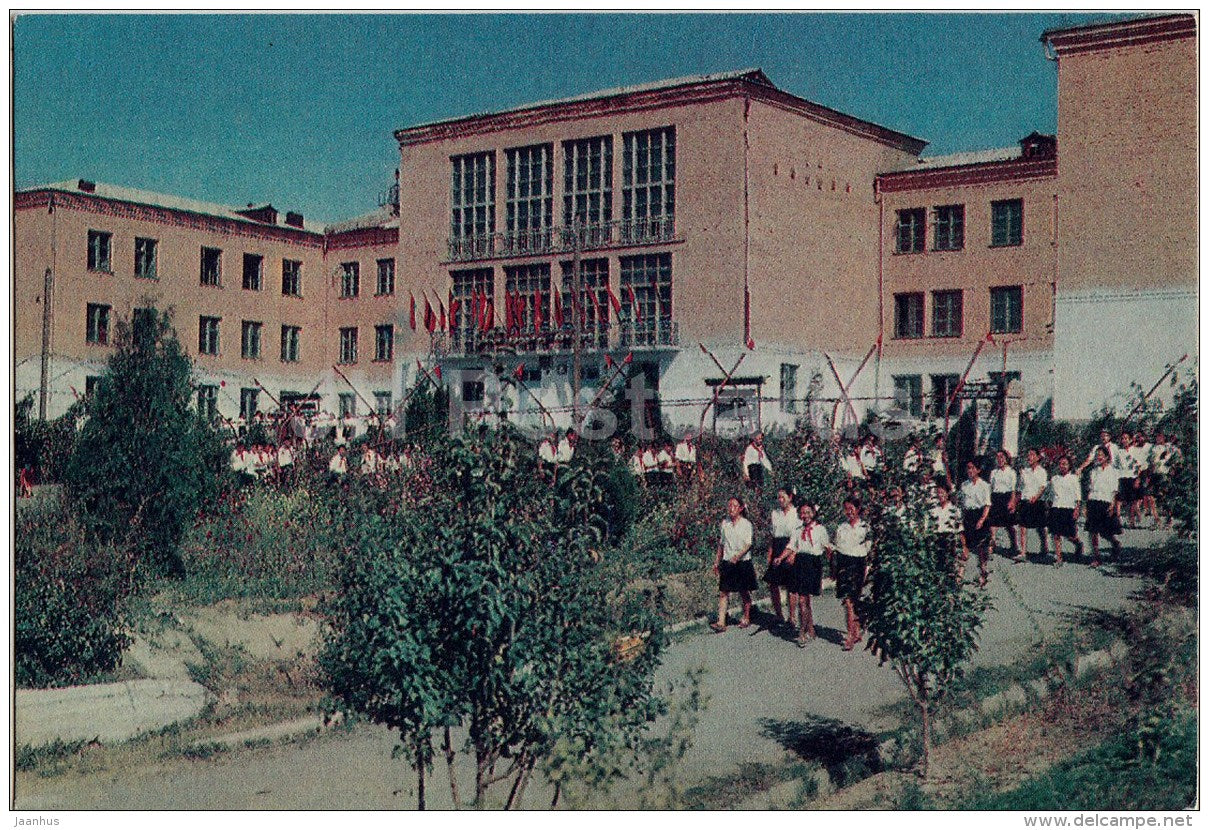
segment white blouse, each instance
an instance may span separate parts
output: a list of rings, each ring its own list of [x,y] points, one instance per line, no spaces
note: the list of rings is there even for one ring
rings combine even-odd
[[[756,465],[763,465],[767,470],[772,471],[772,466],[763,447],[757,447],[753,444],[748,443],[743,455],[743,462],[744,468]]]
[[[839,524],[836,531],[834,549],[839,554],[855,558],[865,558],[871,550],[871,541],[869,537],[869,525],[863,520],[859,519],[855,525],[845,521]]]
[[[1110,465],[1106,467],[1096,467],[1092,469],[1088,497],[1088,501],[1112,502],[1116,496],[1121,475],[1120,471]]]
[[[683,440],[677,444],[675,451],[675,456],[676,460],[682,463],[696,463],[697,459],[697,453],[695,445],[688,441]]]
[[[826,527],[813,521],[809,527],[804,526],[791,537],[788,547],[794,552],[814,556],[822,556],[827,548],[831,547],[830,538]]]
[[[990,505],[991,487],[987,481],[980,478],[976,483],[968,479],[961,484],[960,491],[962,509],[967,511],[972,510],[980,510]]]
[[[731,560],[742,550],[746,549],[740,561],[751,560],[751,546],[753,539],[753,529],[751,523],[744,517],[740,516],[733,523],[728,519],[721,522],[720,537],[724,559]]]
[[[1081,486],[1079,477],[1073,473],[1068,473],[1064,475],[1057,475],[1049,482],[1052,496],[1052,507],[1058,509],[1074,509],[1082,500]]]
[[[1015,471],[1009,467],[1005,468],[997,468],[991,471],[989,478],[992,493],[1010,493],[1015,491],[1017,482],[1017,475]]]
[[[1021,471],[1019,478],[1019,488],[1022,499],[1029,500],[1040,496],[1045,491],[1048,480],[1048,473],[1039,463],[1036,468],[1028,467]]]
[[[791,538],[797,529],[801,527],[801,521],[795,509],[791,506],[788,511],[773,510],[770,515],[771,523],[771,535],[775,538]],[[773,553],[779,554],[780,550]]]

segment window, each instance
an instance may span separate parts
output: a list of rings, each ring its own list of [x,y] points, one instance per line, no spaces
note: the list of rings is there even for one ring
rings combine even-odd
[[[935,417],[945,418],[945,404],[956,388],[959,381],[959,376],[955,374],[931,375],[932,395],[932,412]],[[961,408],[960,400],[954,400],[952,405],[949,409],[950,416],[958,414]]]
[[[913,417],[922,417],[923,411],[922,377],[918,375],[897,375],[893,377],[895,405]]]
[[[485,391],[485,386],[483,380],[463,380],[462,385],[462,402],[469,404],[480,404],[484,401]]]
[[[387,295],[393,295],[395,292],[395,260],[391,258],[377,260],[377,286],[376,295],[380,296]]]
[[[1018,333],[1022,331],[1022,320],[1023,290],[1022,286],[991,287],[990,291],[991,313],[991,329],[993,333]]]
[[[388,362],[393,360],[393,351],[394,329],[393,324],[375,326],[376,337],[375,340],[375,361],[380,362]]]
[[[244,253],[243,258],[243,290],[262,291],[263,256],[255,254]]]
[[[900,339],[913,339],[923,337],[924,297],[923,293],[904,293],[895,295],[895,312],[894,337]]]
[[[1006,372],[998,371],[988,371],[987,376],[989,381],[995,384],[1002,390],[1006,390],[1007,385],[1014,380],[1020,380],[1022,374],[1018,371],[1010,371]]]
[[[450,329],[453,349],[457,350],[474,351],[481,335],[482,317],[485,313],[485,308],[494,304],[494,281],[493,268],[451,271],[452,293],[457,309],[451,309]]]
[[[219,249],[203,247],[201,251],[200,284],[208,286],[221,286],[221,257],[222,251]]]
[[[135,278],[157,279],[157,240],[146,238],[135,238]]]
[[[357,362],[357,352],[358,330],[356,327],[348,327],[339,329],[339,362],[342,364],[353,364]]]
[[[926,213],[924,208],[914,208],[897,211],[895,253],[917,253],[925,250],[925,219]]]
[[[623,309],[629,309],[634,345],[671,345],[673,339],[672,322],[672,279],[670,254],[657,254],[620,258],[620,284],[622,289]],[[631,301],[631,294],[637,305],[636,309]]]
[[[1017,246],[1022,244],[1023,238],[1023,203],[1021,198],[1011,200],[995,201],[991,202],[992,226],[992,246]]]
[[[563,223],[567,228],[579,227],[582,245],[600,244],[607,240],[607,225],[612,219],[612,135],[564,142],[564,200]]]
[[[259,389],[255,388],[241,388],[240,393],[240,417],[247,422],[251,422],[258,411],[258,403]]]
[[[101,381],[101,376],[90,375],[85,377],[85,397],[90,398],[94,396],[98,388]]]
[[[506,212],[507,250],[512,254],[549,250],[553,220],[553,144],[544,144],[507,150],[507,191]]]
[[[581,297],[579,302],[582,315],[582,325],[583,345],[592,348],[606,348],[608,344],[608,333],[611,307],[607,288],[609,279],[607,259],[580,260]],[[561,304],[563,311],[564,331],[573,332],[575,323],[575,306],[572,301],[574,294],[574,271],[572,262],[562,262],[562,287]],[[572,339],[566,338],[566,346],[570,345]],[[557,321],[552,321],[551,327],[557,327]]]
[[[282,264],[282,294],[286,296],[301,296],[301,262],[287,259],[283,259]]]
[[[108,232],[88,230],[88,241],[87,264],[89,271],[112,273],[111,262],[111,250],[112,234]]]
[[[288,325],[281,325],[281,343],[280,358],[281,362],[291,363],[299,361],[299,344],[301,327]]]
[[[199,321],[199,339],[198,350],[200,354],[215,355],[219,354],[219,325],[221,317],[200,316]]]
[[[392,406],[392,393],[389,391],[375,391],[374,394],[376,412],[380,417],[385,418],[391,416]]]
[[[451,159],[452,171],[451,257],[459,258],[487,256],[493,252],[492,237],[495,230],[495,157],[493,151],[475,154],[456,156]]]
[[[505,310],[505,325],[511,318],[512,326],[508,329],[524,335],[533,335],[538,333],[537,325],[540,306],[541,330],[547,330],[550,317],[551,293],[550,265],[545,263],[505,268],[505,283],[506,297],[512,302],[511,315]],[[517,342],[518,349],[531,350],[537,346],[534,340],[527,339]]]
[[[356,417],[356,396],[352,393],[338,393],[338,413],[340,418],[352,416]]]
[[[218,411],[217,407],[218,389],[217,385],[199,385],[197,388],[197,409],[199,417],[207,421],[214,421],[217,417]]]
[[[673,127],[663,129],[623,134],[623,215],[622,240],[628,243],[669,240],[674,234],[675,172],[675,131]]]
[[[934,249],[938,251],[954,251],[964,249],[964,205],[937,206],[934,210]]]
[[[242,358],[257,360],[261,358],[261,347],[262,323],[255,321],[242,321],[241,354]]]
[[[111,306],[98,304],[88,304],[86,311],[86,343],[104,345],[109,343],[109,325]]]
[[[149,341],[154,335],[154,319],[152,309],[148,308],[134,308],[132,315],[132,334],[134,341],[140,343]]]
[[[933,291],[932,296],[933,313],[932,318],[932,337],[960,337],[963,329],[962,308],[963,296],[961,290]]]
[[[798,366],[793,364],[780,364],[780,405],[782,412],[793,413],[797,411],[796,392]]]
[[[356,298],[359,294],[359,263],[355,262],[347,262],[341,264],[341,283],[340,298]]]

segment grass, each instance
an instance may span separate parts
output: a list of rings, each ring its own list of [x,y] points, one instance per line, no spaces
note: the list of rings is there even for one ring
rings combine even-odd
[[[1064,762],[1018,787],[968,804],[967,809],[989,810],[1183,810],[1195,803],[1197,782],[1197,739],[1196,718],[1192,712],[1167,718],[1169,729],[1152,752],[1140,752],[1136,734],[1131,730],[1123,730],[1111,739]]]
[[[52,743],[36,747],[18,746],[15,753],[14,764],[16,770],[24,772],[40,770],[50,774],[65,766],[65,762],[77,756],[90,742],[83,740],[67,742],[57,739]]]

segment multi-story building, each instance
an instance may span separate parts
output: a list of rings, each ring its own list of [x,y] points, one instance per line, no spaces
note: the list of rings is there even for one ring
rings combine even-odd
[[[1058,68],[1058,135],[1032,134],[1010,148],[920,159],[926,142],[793,96],[756,69],[666,81],[400,129],[398,183],[382,209],[324,228],[264,205],[238,209],[79,181],[24,190],[15,199],[17,393],[46,390],[46,415],[59,414],[102,371],[116,323],[147,303],[174,307],[177,330],[198,368],[199,405],[227,416],[272,406],[271,398],[315,392],[332,412],[389,410],[416,376],[415,360],[441,365],[455,399],[474,411],[517,375],[523,391],[506,393],[536,423],[540,406],[569,423],[576,364],[588,398],[613,360],[630,353],[662,400],[665,423],[694,426],[725,374],[743,358],[706,425],[727,428],[794,421],[809,393],[834,399],[850,377],[856,412],[897,399],[915,413],[940,412],[957,379],[1021,381],[1027,405],[1063,417],[1087,417],[1105,402],[1121,403],[1133,382],[1146,387],[1197,341],[1196,18],[1175,14],[1045,32],[1041,39]]]

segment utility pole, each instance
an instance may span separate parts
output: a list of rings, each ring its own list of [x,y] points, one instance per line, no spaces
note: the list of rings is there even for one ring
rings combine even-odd
[[[577,216],[572,223],[573,257],[572,261],[573,279],[573,352],[572,385],[573,396],[572,407],[572,420],[575,427],[579,427],[579,402],[582,373],[582,316],[584,312],[585,298],[582,293],[582,281],[580,263],[580,222]]]
[[[39,402],[39,419],[45,421],[47,417],[49,382],[49,364],[51,344],[52,312],[53,282],[53,268],[46,268],[44,278],[42,328],[42,343],[40,369]]]

